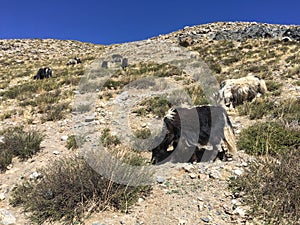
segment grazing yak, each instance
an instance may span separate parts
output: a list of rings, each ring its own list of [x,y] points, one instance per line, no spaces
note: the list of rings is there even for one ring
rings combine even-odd
[[[119,67],[121,62],[121,66],[124,71],[128,66],[129,65],[128,62],[128,58],[122,58],[124,57],[118,54],[114,54],[113,56],[112,54],[112,59],[109,61],[103,61],[101,65],[102,68],[107,68],[105,69],[113,67]]]
[[[239,105],[243,104],[244,101],[252,101],[254,98],[264,94],[267,92],[267,88],[264,80],[256,76],[250,75],[248,75],[248,76],[237,79],[229,79],[222,82],[221,82],[220,86],[219,95],[219,99],[221,102],[221,104],[223,104],[227,107],[233,108]]]
[[[169,110],[163,121],[164,121],[165,136],[159,145],[152,150],[152,157],[151,162],[154,164],[169,162],[187,162],[214,161],[221,152],[223,157],[233,157],[237,151],[235,141],[233,129],[230,120],[226,111],[222,106],[199,106],[191,108],[173,108]],[[174,150],[167,150],[172,145]],[[212,150],[208,150],[209,145],[212,146]],[[226,150],[221,148],[226,147]]]
[[[67,63],[67,65],[75,65],[81,63],[81,59],[76,57],[72,59],[70,59]]]
[[[46,68],[40,68],[37,73],[33,78],[34,79],[41,79],[48,78],[52,77],[52,69],[48,67],[44,67]]]

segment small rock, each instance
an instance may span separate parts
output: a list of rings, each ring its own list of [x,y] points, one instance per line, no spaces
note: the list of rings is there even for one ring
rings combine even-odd
[[[219,171],[215,170],[213,170],[209,175],[210,178],[217,179],[221,179],[222,176],[221,175]]]
[[[240,207],[237,207],[233,212],[233,214],[238,215],[242,217],[245,217],[246,213],[245,210]]]
[[[145,200],[143,198],[139,198],[138,201],[138,203],[141,203]]]
[[[146,123],[142,123],[141,126],[143,128],[147,127],[147,124]]]
[[[164,183],[165,179],[161,176],[157,176],[157,182],[161,184]]]
[[[234,174],[238,176],[241,176],[243,173],[243,171],[239,169],[237,169],[233,171]]]
[[[231,201],[232,205],[236,205],[238,201],[236,199],[232,199]]]
[[[205,174],[201,174],[200,173],[199,178],[204,181],[208,181],[209,180],[209,176]]]
[[[216,212],[216,216],[217,214],[218,216],[222,215],[222,212],[219,210],[217,210]]]
[[[17,59],[14,61],[18,64],[24,64],[24,61],[19,59]]]
[[[88,116],[85,118],[85,122],[91,122],[95,120],[95,116],[93,114],[92,116]]]
[[[179,219],[178,225],[186,225],[187,223],[187,221],[182,219]]]
[[[63,135],[65,136],[61,136],[61,141],[67,141],[68,137],[67,135]]]
[[[207,217],[205,217],[201,218],[202,221],[206,223],[209,223],[210,221],[211,220]]]
[[[248,165],[248,163],[247,162],[243,162],[241,165],[244,167],[247,167]]]
[[[192,172],[193,168],[194,170],[194,166],[190,164],[183,166],[183,169],[187,172],[189,173]]]
[[[37,172],[34,172],[30,174],[29,177],[31,180],[36,179],[38,179],[42,177],[42,174],[41,174]]]
[[[4,209],[1,209],[0,207],[0,224],[3,225],[11,225],[16,223],[16,218],[8,211]]]
[[[59,155],[61,153],[58,151],[53,151],[54,156],[55,155]]]
[[[0,201],[4,200],[6,197],[5,198],[5,193],[0,193]]]
[[[193,58],[198,58],[200,55],[200,53],[195,51],[193,51],[190,53],[190,57]]]
[[[203,198],[201,197],[197,197],[198,202],[199,201],[203,201]]]
[[[229,215],[232,215],[232,211],[230,209],[227,205],[223,205],[224,212]]]
[[[92,225],[106,225],[98,222],[93,222]]]
[[[197,178],[197,174],[194,173],[190,173],[189,175],[191,179],[193,179]]]
[[[6,168],[7,170],[11,170],[13,167],[12,163],[11,165],[10,163]]]

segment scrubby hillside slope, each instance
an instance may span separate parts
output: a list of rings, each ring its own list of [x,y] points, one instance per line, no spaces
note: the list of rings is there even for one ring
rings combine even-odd
[[[233,188],[229,188],[229,179],[237,179],[249,169],[252,161],[265,157],[265,145],[271,162],[281,150],[299,150],[300,137],[299,132],[300,108],[300,28],[296,26],[287,26],[251,23],[215,23],[188,28],[140,42],[123,44],[124,48],[153,46],[157,43],[169,43],[191,52],[208,65],[214,77],[220,82],[229,78],[237,78],[252,74],[266,80],[268,91],[266,96],[244,104],[232,111],[228,111],[234,127],[240,150],[235,160],[228,162],[217,161],[213,163],[181,164],[166,164],[164,168],[168,172],[157,178],[157,183],[145,190],[132,190],[128,195],[125,188],[124,202],[115,200],[111,205],[106,202],[114,198],[106,196],[104,202],[99,205],[92,201],[85,205],[84,200],[88,193],[79,196],[79,203],[61,206],[61,211],[71,205],[76,208],[74,214],[62,215],[47,207],[59,199],[52,195],[53,201],[48,206],[30,207],[35,210],[35,220],[42,223],[45,215],[45,224],[52,220],[57,224],[61,224],[60,218],[67,217],[67,223],[106,224],[260,224],[264,222],[278,224],[278,218],[272,220],[267,213],[253,214],[250,209],[264,211],[264,207],[242,198],[248,189],[237,182]],[[54,160],[80,157],[81,152],[76,148],[72,121],[72,109],[78,85],[93,63],[107,51],[123,45],[105,46],[74,41],[46,40],[0,40],[0,124],[1,140],[0,151],[0,224],[30,224],[30,212],[23,213],[27,192],[23,189],[13,190],[18,185],[22,185],[25,181],[42,182],[48,169],[69,181],[55,186],[57,193],[68,185],[75,186],[80,185],[75,175],[69,179],[65,177],[64,170],[51,167]],[[122,95],[124,87],[129,85],[135,81],[146,77],[163,78],[170,84],[179,85],[190,96],[193,104],[207,104],[208,100],[200,86],[185,72],[174,66],[158,61],[131,63],[125,69],[119,68],[97,93],[99,95],[93,116],[85,119],[83,126],[95,125],[102,134],[100,138],[102,142],[112,153],[135,165],[149,165],[151,154],[147,152],[138,153],[118,139],[121,129],[112,129],[119,123],[114,116],[114,103],[128,104],[128,96]],[[129,126],[137,138],[145,139],[162,127],[162,118],[171,105],[166,99],[149,96],[134,105],[129,114]],[[36,130],[44,136],[39,149],[28,157],[13,156],[11,162],[4,164],[8,146],[5,146],[5,136],[16,127],[22,127],[25,131]],[[280,131],[288,140],[278,138],[278,142],[271,143],[272,139],[265,128],[251,132],[263,138],[269,143],[262,142],[263,147],[254,145],[257,141],[254,136],[249,142],[244,141],[248,138],[246,131],[249,126],[259,127],[258,123],[270,122],[280,123]],[[289,212],[273,211],[283,219],[280,223],[300,223],[292,208],[298,207],[297,203],[290,202]],[[32,79],[40,67],[52,67],[54,76],[50,79],[36,80]],[[68,60],[78,56],[83,63],[75,65],[67,65]],[[154,81],[150,80],[143,83],[150,90]],[[299,182],[295,182],[290,193],[299,187]],[[277,126],[267,126],[278,133]],[[81,111],[89,110],[89,106],[82,106]],[[43,174],[39,174],[39,168],[46,168]],[[96,199],[98,192],[92,192],[92,198]],[[293,198],[296,202],[300,195],[296,194]],[[76,184],[68,183],[74,178]]]

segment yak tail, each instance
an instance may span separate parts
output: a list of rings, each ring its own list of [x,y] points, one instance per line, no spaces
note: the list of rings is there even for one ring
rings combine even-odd
[[[236,144],[235,137],[232,125],[230,120],[227,114],[226,119],[226,124],[224,128],[224,141],[228,149],[230,155],[233,156],[237,153],[237,148]]]

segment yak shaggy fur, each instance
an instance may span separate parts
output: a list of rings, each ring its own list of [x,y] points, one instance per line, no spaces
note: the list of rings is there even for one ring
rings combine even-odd
[[[233,107],[233,108],[239,105],[243,104],[244,101],[251,101],[255,98],[265,94],[267,92],[267,88],[264,80],[256,76],[250,75],[248,75],[248,76],[237,79],[229,79],[222,82],[221,83],[220,87],[219,96],[221,103],[222,104],[223,104],[227,107]]]

